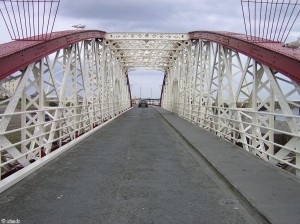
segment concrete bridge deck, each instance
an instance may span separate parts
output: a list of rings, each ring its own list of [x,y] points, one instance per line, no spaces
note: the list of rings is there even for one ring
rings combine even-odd
[[[0,195],[0,220],[20,220],[20,223],[210,223],[257,223],[261,222],[284,223],[299,223],[300,194],[299,181],[294,177],[266,164],[253,156],[243,152],[236,147],[159,108],[134,108],[62,155],[29,176]]]

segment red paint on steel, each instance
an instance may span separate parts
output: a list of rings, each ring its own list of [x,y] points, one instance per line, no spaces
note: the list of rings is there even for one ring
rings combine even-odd
[[[276,42],[254,42],[248,41],[245,35],[241,34],[234,33],[228,32],[220,32],[198,31],[188,33],[191,39],[202,39],[207,40],[221,44],[226,47],[238,52],[242,53],[254,59],[258,62],[264,64],[288,77],[294,81],[300,84],[300,49],[294,49],[286,48],[282,47],[282,43]]]
[[[164,77],[162,86],[161,91],[160,101],[159,106],[161,107],[163,92],[163,90],[165,85],[166,79],[166,75],[168,74],[165,74]]]
[[[285,75],[300,84],[300,49],[295,50],[288,48],[284,48],[281,43],[275,42],[253,42],[247,41],[246,35],[228,32],[218,32],[197,31],[189,33],[191,39],[200,39],[209,40],[223,45],[231,49],[244,54],[256,60]],[[105,32],[93,30],[73,30],[53,33],[50,40],[44,41],[16,41],[1,45],[0,46],[0,80],[10,75],[15,72],[24,68],[30,64],[62,48],[81,41],[92,38],[104,38]]]
[[[85,40],[93,38],[104,38],[105,32],[101,31],[93,30],[72,30],[70,31],[56,32],[52,34],[50,39],[46,41],[15,41],[8,43],[0,45],[0,80],[1,80],[19,70],[23,69],[30,64],[58,50],[75,43]]]
[[[131,90],[129,80],[128,74],[126,75],[128,88],[130,99],[130,107],[132,107],[132,101]]]

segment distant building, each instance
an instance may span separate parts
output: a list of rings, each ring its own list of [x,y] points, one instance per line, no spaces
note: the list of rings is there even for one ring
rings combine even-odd
[[[160,99],[148,99],[146,100],[149,105],[153,105],[158,106],[160,105]]]
[[[18,85],[19,79],[10,79],[12,80],[7,81],[1,85],[6,89],[6,90],[13,94],[15,92]],[[7,92],[3,91],[2,92],[1,90],[0,95],[3,99],[5,97],[9,97],[9,94]]]

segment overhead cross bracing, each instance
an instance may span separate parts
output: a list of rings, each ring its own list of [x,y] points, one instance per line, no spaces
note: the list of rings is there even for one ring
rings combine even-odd
[[[128,71],[136,69],[150,69],[164,71],[168,70],[174,63],[177,59],[180,53],[186,46],[190,44],[190,39],[188,34],[184,34],[159,33],[107,33],[105,36],[105,45],[108,46],[121,65]]]
[[[4,97],[0,105],[6,105],[6,109],[1,115],[1,139],[0,152],[1,156],[0,167],[0,192],[23,177],[19,167],[29,169],[27,174],[46,161],[50,160],[79,141],[100,128],[110,120],[131,108],[131,97],[128,72],[137,69],[161,70],[164,74],[161,97],[161,106],[174,113],[235,144],[271,163],[282,167],[300,175],[299,131],[300,117],[292,114],[292,108],[299,109],[300,57],[299,50],[282,47],[282,42],[262,43],[248,41],[246,35],[228,32],[217,32],[197,31],[186,34],[150,33],[108,33],[97,30],[75,30],[53,33],[50,40],[42,41],[14,41],[0,46],[0,71],[1,89]],[[276,103],[280,106],[282,113],[275,115],[287,119],[284,129],[278,129],[274,120]],[[275,138],[279,132],[290,137],[286,142],[276,142]],[[11,140],[11,134],[20,135],[19,139]],[[13,120],[21,121],[21,126],[14,126]],[[12,84],[17,89],[11,90]]]

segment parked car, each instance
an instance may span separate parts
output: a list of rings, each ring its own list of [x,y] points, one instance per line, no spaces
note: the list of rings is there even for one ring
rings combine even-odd
[[[138,107],[148,107],[148,104],[146,100],[140,100],[139,105],[138,103]]]

